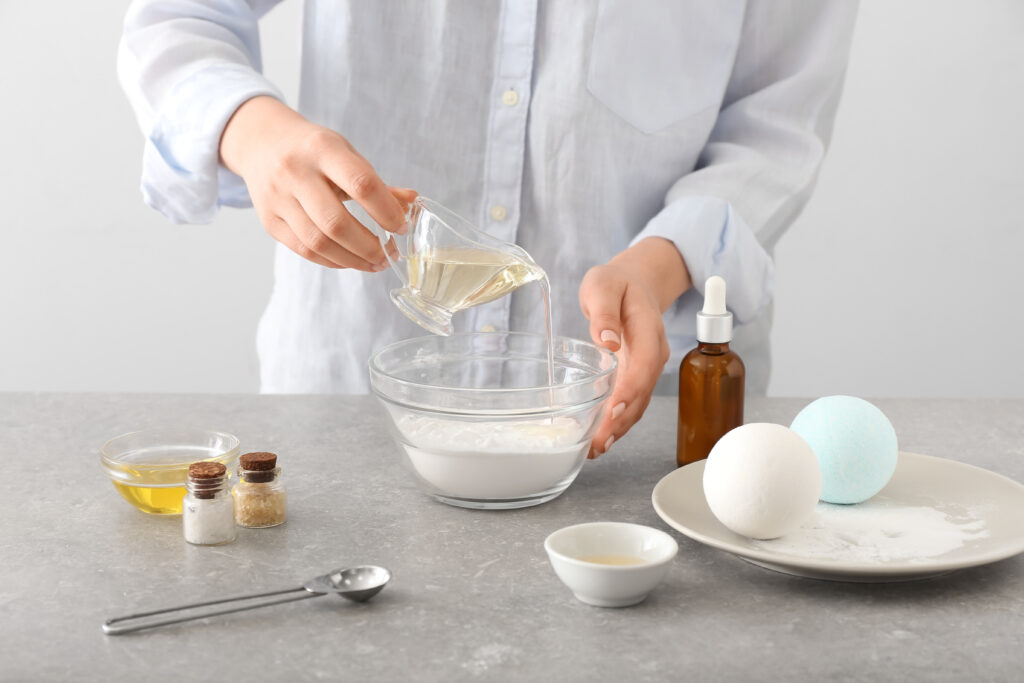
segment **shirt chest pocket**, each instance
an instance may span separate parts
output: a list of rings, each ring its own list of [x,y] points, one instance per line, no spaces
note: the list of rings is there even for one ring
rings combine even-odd
[[[719,108],[731,72],[742,28],[745,0],[673,0],[667,3],[656,0],[601,0],[592,39],[587,87],[591,94],[617,115],[644,133],[654,133],[676,122],[712,107]]]

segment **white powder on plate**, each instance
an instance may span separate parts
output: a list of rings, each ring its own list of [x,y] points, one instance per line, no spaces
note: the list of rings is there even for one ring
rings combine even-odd
[[[924,562],[957,549],[974,540],[988,536],[984,507],[944,504],[940,506],[910,505],[882,496],[877,497],[856,505],[837,505],[819,503],[812,518],[795,531],[781,538],[768,541],[751,541],[753,547],[805,558],[824,559],[858,563]]]
[[[567,417],[509,422],[471,422],[407,415],[395,422],[403,437],[403,445],[417,474],[427,483],[446,495],[463,498],[490,499],[509,499],[531,496],[550,489],[578,472],[590,443],[584,442],[585,430],[579,422]]]

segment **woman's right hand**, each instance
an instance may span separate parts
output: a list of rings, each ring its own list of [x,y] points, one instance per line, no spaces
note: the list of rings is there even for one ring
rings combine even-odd
[[[416,191],[386,186],[369,163],[337,132],[312,123],[278,100],[268,96],[258,96],[243,103],[227,123],[220,142],[220,155],[224,164],[244,179],[254,206],[267,232],[274,238],[302,257],[326,267],[378,272],[387,268],[387,261],[379,239],[346,210],[343,202],[350,199],[358,203],[381,227],[390,232],[405,234],[405,211],[416,196]],[[393,258],[398,255],[392,239],[387,246]]]

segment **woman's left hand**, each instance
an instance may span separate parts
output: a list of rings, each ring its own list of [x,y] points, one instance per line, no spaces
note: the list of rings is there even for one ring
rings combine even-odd
[[[579,290],[579,300],[583,312],[590,322],[590,332],[594,343],[615,352],[620,364],[614,389],[607,403],[605,415],[594,436],[588,457],[595,458],[605,452],[641,418],[649,403],[656,384],[670,355],[670,349],[663,326],[662,314],[691,284],[684,261],[673,243],[661,238],[648,238],[619,254],[607,264],[591,268],[584,277]]]

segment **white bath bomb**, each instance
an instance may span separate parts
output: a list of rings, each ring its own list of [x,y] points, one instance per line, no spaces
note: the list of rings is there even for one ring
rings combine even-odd
[[[711,511],[728,528],[738,534],[757,539],[777,538],[795,529],[813,513],[821,492],[822,480],[817,458],[808,443],[793,431],[781,425],[765,423],[752,423],[731,430],[718,441],[709,454],[703,476],[704,492]]]
[[[874,496],[889,482],[896,469],[899,449],[896,433],[891,423],[881,410],[869,402],[856,397],[837,395],[817,399],[805,407],[792,422],[791,428],[806,440],[818,458],[823,479],[822,501],[838,504],[853,504],[862,502]]]

